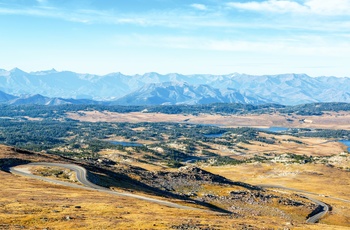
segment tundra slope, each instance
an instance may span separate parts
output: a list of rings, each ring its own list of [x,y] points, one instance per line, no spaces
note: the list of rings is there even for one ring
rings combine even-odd
[[[49,163],[41,162],[36,163],[31,163],[26,165],[33,166],[40,166],[61,167],[66,168],[72,170],[76,172],[77,180],[85,186],[79,185],[65,182],[51,179],[33,175],[19,168],[13,167],[9,168],[11,173],[29,177],[53,183],[64,185],[70,187],[84,189],[90,189],[115,195],[122,196],[126,196],[143,200],[163,205],[170,207],[188,210],[201,210],[201,209],[185,206],[166,201],[156,199],[138,195],[127,193],[123,193],[112,191],[106,188],[97,185],[92,183],[88,179],[89,172],[84,168],[77,165],[71,164]],[[328,211],[328,206],[324,203],[320,201],[313,198],[307,197],[311,201],[323,207],[323,209],[321,212],[317,212],[312,216],[307,219],[306,223],[315,223],[319,221]],[[284,189],[306,193],[307,192],[279,186],[273,185],[263,185],[263,187],[279,188]],[[201,211],[207,211],[206,209]],[[227,214],[226,212],[222,214]]]
[[[38,163],[31,163],[26,165],[33,166],[40,166],[61,167],[66,168],[76,172],[77,180],[84,185],[84,186],[47,178],[39,176],[33,175],[19,168],[13,167],[10,168],[10,172],[14,174],[25,176],[45,181],[70,187],[83,189],[94,190],[120,196],[125,196],[139,199],[163,205],[170,207],[189,210],[202,210],[195,208],[181,205],[170,202],[142,196],[129,193],[124,193],[112,191],[104,187],[99,186],[90,182],[88,179],[88,171],[84,168],[77,165],[71,164],[49,163],[40,162]]]

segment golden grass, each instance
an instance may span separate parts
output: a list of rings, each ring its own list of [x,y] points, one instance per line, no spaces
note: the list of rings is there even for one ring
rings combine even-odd
[[[248,144],[241,143],[240,146],[249,149],[244,151],[247,154],[275,153],[277,154],[292,153],[300,155],[317,156],[331,156],[346,151],[347,147],[343,144],[339,142],[329,142],[329,140],[321,138],[317,138],[295,137],[287,135],[275,135],[260,133],[260,137],[261,136],[268,138],[274,137],[276,140],[275,144],[269,144],[258,142],[252,142]],[[291,141],[292,140],[298,141],[302,142],[302,144]]]
[[[321,116],[306,116],[281,114],[277,113],[271,114],[266,114],[256,115],[258,114],[232,115],[204,114],[200,114],[197,116],[192,115],[174,114],[150,113],[135,112],[129,113],[102,112],[94,111],[80,111],[75,113],[71,112],[67,113],[67,117],[81,121],[98,122],[130,122],[134,123],[139,122],[184,122],[185,120],[189,123],[214,124],[232,127],[240,127],[244,126],[257,127],[267,127],[276,126],[306,128],[342,129],[350,130],[350,112],[328,113]]]
[[[0,180],[2,184],[0,192],[0,229],[15,229],[19,228],[32,229],[153,229],[169,229],[176,225],[185,228],[242,229],[277,228],[316,229],[338,229],[337,224],[343,229],[349,225],[349,205],[326,197],[322,197],[323,201],[331,204],[333,208],[332,213],[328,215],[318,225],[305,225],[300,218],[306,214],[294,209],[285,208],[285,213],[296,212],[289,215],[297,220],[291,223],[273,213],[273,204],[271,209],[242,203],[241,206],[256,210],[262,214],[253,216],[248,215],[239,217],[213,214],[205,211],[197,211],[181,210],[131,198],[115,196],[98,192],[69,188],[32,179],[13,175],[0,171]],[[280,184],[288,187],[292,187],[320,193],[345,199],[348,198],[348,190],[350,183],[347,172],[321,165],[291,165],[287,166],[282,164],[248,164],[232,167],[228,166],[220,167],[209,167],[204,169],[231,179],[255,184],[264,183]],[[64,162],[61,158],[44,154],[21,154],[8,147],[0,146],[0,159],[13,158],[33,161]],[[205,185],[201,191],[221,195],[240,188]],[[136,162],[130,164],[157,171],[164,168],[160,166]],[[106,156],[115,154],[119,156],[126,153],[107,150],[101,153]],[[306,180],[310,182],[306,184],[302,184]],[[335,186],[321,186],[325,184]]]
[[[0,192],[0,229],[16,229],[20,228],[29,229],[148,229],[170,229],[174,226],[179,226],[184,229],[189,228],[199,229],[203,228],[216,229],[240,229],[279,228],[298,226],[309,229],[309,225],[290,223],[278,216],[270,215],[270,213],[261,213],[264,215],[234,217],[236,216],[219,215],[204,211],[195,211],[175,209],[144,201],[131,198],[118,196],[92,191],[70,188],[33,179],[14,175],[0,171],[0,180],[2,184]],[[41,154],[23,154],[14,152],[11,148],[0,146],[0,159],[11,158],[21,158],[33,161],[59,161],[63,159]],[[209,186],[204,190],[226,193],[235,186],[228,188]],[[259,208],[262,212],[266,208]]]
[[[350,186],[350,181],[349,172],[344,171],[336,168],[318,164],[307,164],[303,165],[299,164],[293,164],[287,165],[280,163],[253,163],[234,166],[204,167],[204,169],[216,174],[218,174],[228,178],[234,181],[243,181],[252,184],[271,184],[294,188],[319,194],[323,196],[315,196],[315,198],[321,200],[326,203],[331,205],[333,209],[326,217],[321,220],[321,224],[338,225],[350,227],[350,203],[344,202],[329,198],[333,197],[350,200],[349,190]]]
[[[209,151],[222,156],[227,156],[232,157],[236,159],[248,159],[253,157],[257,155],[261,156],[268,155],[268,156],[275,155],[280,155],[288,153],[318,157],[322,157],[337,156],[342,153],[343,153],[348,149],[345,145],[341,143],[336,141],[332,142],[326,139],[320,138],[315,138],[297,137],[286,135],[275,135],[263,133],[259,133],[259,135],[268,139],[275,138],[275,143],[271,144],[255,141],[251,141],[247,144],[242,142],[235,145],[225,145],[209,143],[203,143],[211,148]],[[201,150],[207,150],[199,145],[197,149],[199,154]],[[349,162],[344,164],[343,163],[343,167],[350,167]],[[335,157],[334,159],[335,161],[340,160]],[[296,143],[301,142],[303,143]],[[341,162],[344,163],[345,161]]]
[[[185,224],[196,227],[211,227],[217,229],[232,229],[236,228],[241,229],[245,226],[251,226],[257,228],[262,225],[268,227],[272,227],[276,225],[283,226],[278,219],[272,220],[260,217],[252,217],[248,219],[232,219],[228,216],[199,211],[180,210],[130,198],[110,195],[98,192],[75,189],[43,182],[33,179],[13,175],[6,173],[0,171],[0,178],[2,185],[0,200],[0,229],[14,229],[18,228],[33,229],[143,229],[169,229],[173,226],[179,226]]]

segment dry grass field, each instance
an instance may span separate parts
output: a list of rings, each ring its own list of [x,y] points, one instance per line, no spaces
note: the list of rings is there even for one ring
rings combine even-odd
[[[222,156],[226,156],[233,157],[237,159],[246,159],[251,158],[257,155],[261,156],[272,155],[280,155],[290,153],[301,155],[311,156],[315,156],[324,157],[336,155],[346,151],[347,147],[342,144],[338,142],[330,142],[325,139],[321,138],[298,138],[286,135],[281,136],[274,136],[276,143],[273,144],[269,144],[256,141],[250,141],[249,144],[245,143],[239,143],[234,147],[217,144],[211,144],[205,143],[211,148],[211,152]],[[269,137],[274,135],[267,135],[263,133],[260,133],[260,136]],[[303,143],[294,142],[299,141]]]
[[[78,189],[70,188],[20,176],[16,176],[0,170],[0,180],[2,183],[0,194],[0,229],[164,229],[179,226],[197,226],[223,228],[228,229],[235,225],[244,227],[243,221],[229,220],[228,216],[218,215],[203,211],[198,211],[180,210],[126,197],[115,196],[103,193]],[[59,159],[50,159],[43,155],[33,155],[23,154],[13,151],[13,149],[5,146],[0,146],[0,160],[5,161],[12,159],[20,159],[30,161],[59,161]]]
[[[279,216],[277,211],[275,215],[272,207],[271,212],[265,213],[267,209],[260,205],[245,204],[240,201],[235,206],[244,207],[249,211],[252,207],[258,215],[251,215],[241,216],[217,214],[205,211],[199,211],[181,210],[131,198],[116,196],[99,192],[70,188],[20,176],[16,176],[0,170],[0,179],[2,183],[0,201],[0,229],[294,229],[344,229],[333,225],[336,215],[331,215],[320,224],[302,224],[303,220],[289,222]],[[0,145],[0,159],[3,165],[5,161],[13,159],[21,159],[25,161],[38,161],[65,162],[62,158],[53,156],[16,151],[12,148]],[[228,187],[219,187],[213,186],[203,186],[203,196],[210,190],[213,194],[223,194],[242,188]],[[220,173],[231,171],[224,168],[212,168],[209,170],[216,170]],[[41,173],[46,173],[45,169],[35,168]],[[290,214],[296,218],[300,218],[298,213]],[[282,194],[271,191],[271,194]],[[286,208],[284,212],[292,211]],[[335,211],[344,211],[340,208]],[[343,219],[341,223],[347,223]]]
[[[262,143],[260,142],[252,142],[248,144],[241,143],[240,146],[245,148],[245,154],[250,155],[256,154],[271,153],[283,154],[284,153],[292,153],[301,155],[314,156],[331,156],[346,151],[347,147],[341,143],[336,141],[333,142],[323,138],[317,138],[297,137],[286,135],[274,135],[270,134],[260,133],[259,135],[263,137],[270,138],[274,138],[277,142],[273,144]]]
[[[199,124],[213,124],[230,127],[261,127],[263,128],[276,126],[279,127],[302,128],[338,129],[343,129],[350,130],[350,112],[328,113],[321,116],[311,116],[289,115],[276,113],[274,114],[248,115],[229,115],[207,114],[200,114],[197,116],[192,115],[174,114],[150,113],[135,112],[129,113],[101,112],[95,111],[80,111],[76,113],[68,113],[67,117],[81,121],[98,122],[183,122]]]
[[[294,164],[272,163],[254,163],[252,164],[245,164],[234,166],[204,167],[204,169],[223,176],[233,180],[240,180],[248,183],[257,185],[262,184],[271,184],[308,191],[319,195],[310,195],[328,204],[332,207],[332,211],[324,218],[319,222],[330,225],[340,226],[344,228],[350,227],[350,194],[349,196],[350,181],[349,172],[344,171],[337,168],[318,164]]]
[[[203,212],[182,210],[181,211],[151,203],[130,198],[120,197],[109,195],[102,193],[69,188],[22,177],[15,176],[0,172],[0,176],[2,183],[1,195],[0,202],[1,206],[0,217],[0,229],[111,229],[162,229],[184,224],[201,224],[204,226],[217,226],[221,228],[230,228],[236,222],[227,223],[227,217],[219,217],[213,214]]]

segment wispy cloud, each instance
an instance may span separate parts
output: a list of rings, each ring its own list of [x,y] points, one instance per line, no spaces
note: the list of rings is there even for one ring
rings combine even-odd
[[[181,9],[155,10],[137,13],[131,12],[125,12],[113,10],[81,9],[71,9],[55,7],[48,4],[44,6],[40,5],[32,7],[18,7],[0,6],[0,14],[15,15],[20,15],[51,18],[68,21],[90,24],[129,25],[134,25],[144,27],[159,27],[175,29],[184,29],[189,30],[206,27],[207,28],[221,28],[246,27],[239,22],[232,22],[223,15],[215,11],[209,12],[204,5],[197,4],[191,7],[197,9],[191,9],[187,8]]]
[[[202,4],[194,3],[196,4],[191,4],[191,7],[195,8],[193,9],[202,10],[207,10],[207,6],[203,4]]]
[[[291,1],[273,0],[267,0],[269,1],[259,2],[255,1],[247,2],[231,2],[226,4],[229,6],[235,8],[246,10],[265,12],[276,12],[280,13],[291,12],[305,12],[307,9],[303,6],[296,2]]]
[[[266,55],[288,55],[304,57],[305,56],[316,56],[318,55],[330,57],[345,56],[350,52],[350,42],[344,41],[336,42],[331,38],[313,35],[295,36],[286,38],[284,37],[277,37],[273,39],[255,39],[247,40],[238,38],[226,39],[218,39],[205,37],[191,36],[150,35],[148,34],[132,34],[134,35],[122,36],[115,36],[113,41],[114,45],[124,47],[146,47],[154,49],[173,49],[196,50],[210,51],[252,53],[262,53]]]
[[[40,6],[35,7],[17,8],[0,7],[0,14],[15,15],[20,15],[41,17],[54,18],[63,20],[68,21],[84,23],[99,23],[122,24],[135,24],[144,25],[148,23],[144,20],[140,17],[132,17],[120,15],[114,15],[109,12],[94,10],[70,10],[47,6]]]
[[[230,7],[245,10],[264,12],[289,13],[295,13],[312,14],[332,16],[341,15],[350,15],[350,0],[305,0],[302,2],[298,1],[286,0],[266,0],[264,1],[234,2],[226,3]]]
[[[305,6],[309,8],[311,12],[318,14],[333,15],[350,15],[350,0],[327,0],[323,1],[317,0],[309,0],[305,2]]]
[[[144,27],[160,27],[183,30],[193,30],[205,28],[208,33],[219,34],[229,36],[230,32],[240,31],[240,33],[250,33],[249,30],[259,30],[263,29],[280,32],[284,30],[309,32],[313,33],[318,32],[341,32],[348,31],[350,21],[346,19],[323,20],[319,18],[316,19],[311,16],[315,14],[332,15],[346,14],[350,9],[350,0],[305,0],[305,2],[288,0],[273,0],[242,2],[230,2],[226,4],[220,3],[208,7],[204,4],[194,3],[182,9],[177,8],[175,9],[144,11],[137,13],[124,11],[110,10],[99,10],[92,8],[66,8],[52,5],[50,0],[36,0],[37,4],[31,7],[25,6],[11,6],[11,4],[0,5],[0,14],[17,15],[24,15],[40,17],[54,18],[62,20],[88,24],[132,25]],[[296,17],[274,18],[266,18],[255,20],[239,12],[234,15],[227,8],[228,5],[230,9],[235,9],[262,12],[289,13],[302,13],[304,18],[300,19]]]

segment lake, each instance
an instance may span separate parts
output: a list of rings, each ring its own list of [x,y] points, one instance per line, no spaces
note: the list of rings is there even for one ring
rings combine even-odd
[[[139,143],[133,142],[116,141],[108,141],[112,144],[119,145],[121,145],[125,147],[142,147],[143,145]]]
[[[275,133],[287,131],[290,129],[286,127],[271,127],[269,128],[262,128],[261,130],[267,131],[269,132],[273,132]]]
[[[347,151],[349,151],[350,153],[350,140],[340,140],[342,141],[338,141],[340,142],[348,147]]]
[[[204,134],[204,137],[213,138],[218,138],[223,136],[224,134],[225,133],[222,133],[218,134]]]

